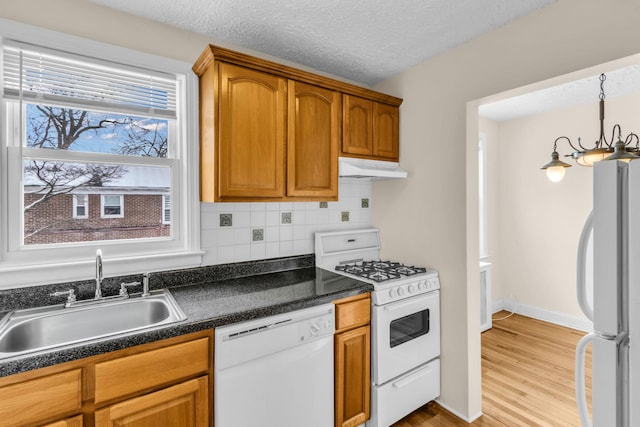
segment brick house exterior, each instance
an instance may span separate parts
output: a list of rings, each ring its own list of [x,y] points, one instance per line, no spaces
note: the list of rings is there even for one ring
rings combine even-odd
[[[86,188],[76,194],[87,195],[88,205],[85,218],[74,217],[74,201],[75,193],[58,194],[28,210],[24,216],[24,245],[106,240],[171,237],[170,223],[166,221],[164,207],[164,196],[168,196],[168,189],[138,190],[127,188],[118,189]],[[122,195],[122,217],[103,217],[101,198],[105,195]],[[40,198],[40,194],[30,192],[25,187],[24,206],[28,206]]]

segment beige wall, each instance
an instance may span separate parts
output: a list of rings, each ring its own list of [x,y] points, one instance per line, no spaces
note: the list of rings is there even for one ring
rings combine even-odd
[[[479,119],[479,126],[480,132],[484,133],[486,140],[486,169],[487,175],[486,179],[487,201],[487,223],[488,260],[491,264],[491,274],[492,300],[498,300],[503,299],[505,293],[502,289],[502,284],[501,271],[499,267],[502,263],[501,258],[501,247],[500,243],[502,226],[501,193],[499,190],[500,180],[500,162],[503,157],[500,149],[499,128],[499,123],[485,119]]]
[[[381,228],[385,256],[435,266],[441,273],[442,339],[442,402],[466,417],[474,417],[481,409],[480,349],[478,318],[479,293],[477,235],[477,142],[478,128],[477,109],[467,107],[467,103],[488,96],[640,52],[640,39],[636,33],[636,17],[640,15],[640,3],[624,0],[609,1],[604,8],[599,0],[560,0],[554,4],[421,64],[377,86],[381,90],[405,98],[401,110],[401,163],[409,172],[409,179],[399,182],[374,183],[374,197],[379,203],[373,215],[373,223]],[[540,168],[537,160],[531,167]]]
[[[467,126],[467,103],[479,98],[613,59],[640,52],[636,18],[640,13],[640,4],[629,0],[611,0],[603,7],[599,0],[560,0],[553,5],[417,66],[379,85],[378,89],[404,98],[401,113],[401,163],[411,173],[408,180],[374,183],[374,224],[381,227],[385,256],[433,266],[440,271],[442,282],[442,402],[463,416],[472,417],[479,413],[481,405],[480,374],[480,344],[478,322],[477,192],[467,190],[477,188],[477,113],[470,109],[470,120]],[[191,62],[197,57],[206,43],[216,41],[141,19],[124,15],[81,0],[0,0],[1,17]]]
[[[493,153],[492,161],[502,160],[496,170],[498,178],[490,189],[500,201],[498,210],[491,213],[492,238],[497,244],[490,249],[497,249],[498,257],[492,260],[494,299],[506,299],[563,315],[586,319],[579,308],[576,299],[576,271],[575,267],[577,246],[583,224],[591,210],[593,169],[577,166],[573,161],[562,159],[573,165],[560,183],[551,183],[539,167],[549,160],[555,138],[564,135],[576,142],[578,137],[582,138],[583,144],[591,146],[599,135],[597,87],[594,87],[594,101],[586,105],[544,113],[498,123],[487,120],[480,120],[480,128],[490,134],[492,146],[500,148]],[[640,94],[606,100],[605,134],[609,140],[614,123],[621,124],[623,132],[638,131],[638,117],[640,113]],[[559,141],[558,150],[561,155],[568,154],[572,151],[566,141]]]

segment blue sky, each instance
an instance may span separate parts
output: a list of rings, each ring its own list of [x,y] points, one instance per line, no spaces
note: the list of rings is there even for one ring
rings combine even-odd
[[[69,149],[75,151],[80,151],[94,153],[103,153],[118,154],[121,147],[125,146],[128,140],[128,132],[132,129],[144,129],[157,132],[163,138],[167,139],[167,120],[119,115],[110,113],[91,112],[88,117],[88,121],[92,126],[104,119],[123,121],[129,118],[134,127],[124,125],[119,127],[110,126],[84,132],[79,139],[75,141]],[[156,187],[170,187],[171,178],[169,167],[134,166],[126,165],[126,171],[122,178],[108,183],[104,186]],[[31,119],[42,119],[42,123],[47,123],[47,118],[33,105],[27,105],[27,141],[35,139],[35,135],[28,125]],[[24,176],[25,185],[37,185],[41,182],[33,176]],[[56,138],[55,131],[52,127],[54,133],[50,135],[55,144]],[[26,167],[31,161],[25,160]]]

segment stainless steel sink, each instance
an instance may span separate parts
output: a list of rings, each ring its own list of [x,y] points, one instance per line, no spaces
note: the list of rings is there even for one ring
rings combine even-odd
[[[152,291],[149,296],[143,297],[133,295],[129,298],[102,302],[65,308],[61,305],[13,311],[7,314],[0,322],[0,359],[26,353],[105,337],[165,325],[187,319],[169,292],[165,290]]]

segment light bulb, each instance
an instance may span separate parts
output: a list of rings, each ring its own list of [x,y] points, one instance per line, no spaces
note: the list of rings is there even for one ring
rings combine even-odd
[[[562,180],[565,174],[565,170],[566,168],[562,166],[551,166],[553,167],[548,167],[546,170],[546,174],[549,180],[554,183],[559,182]]]

